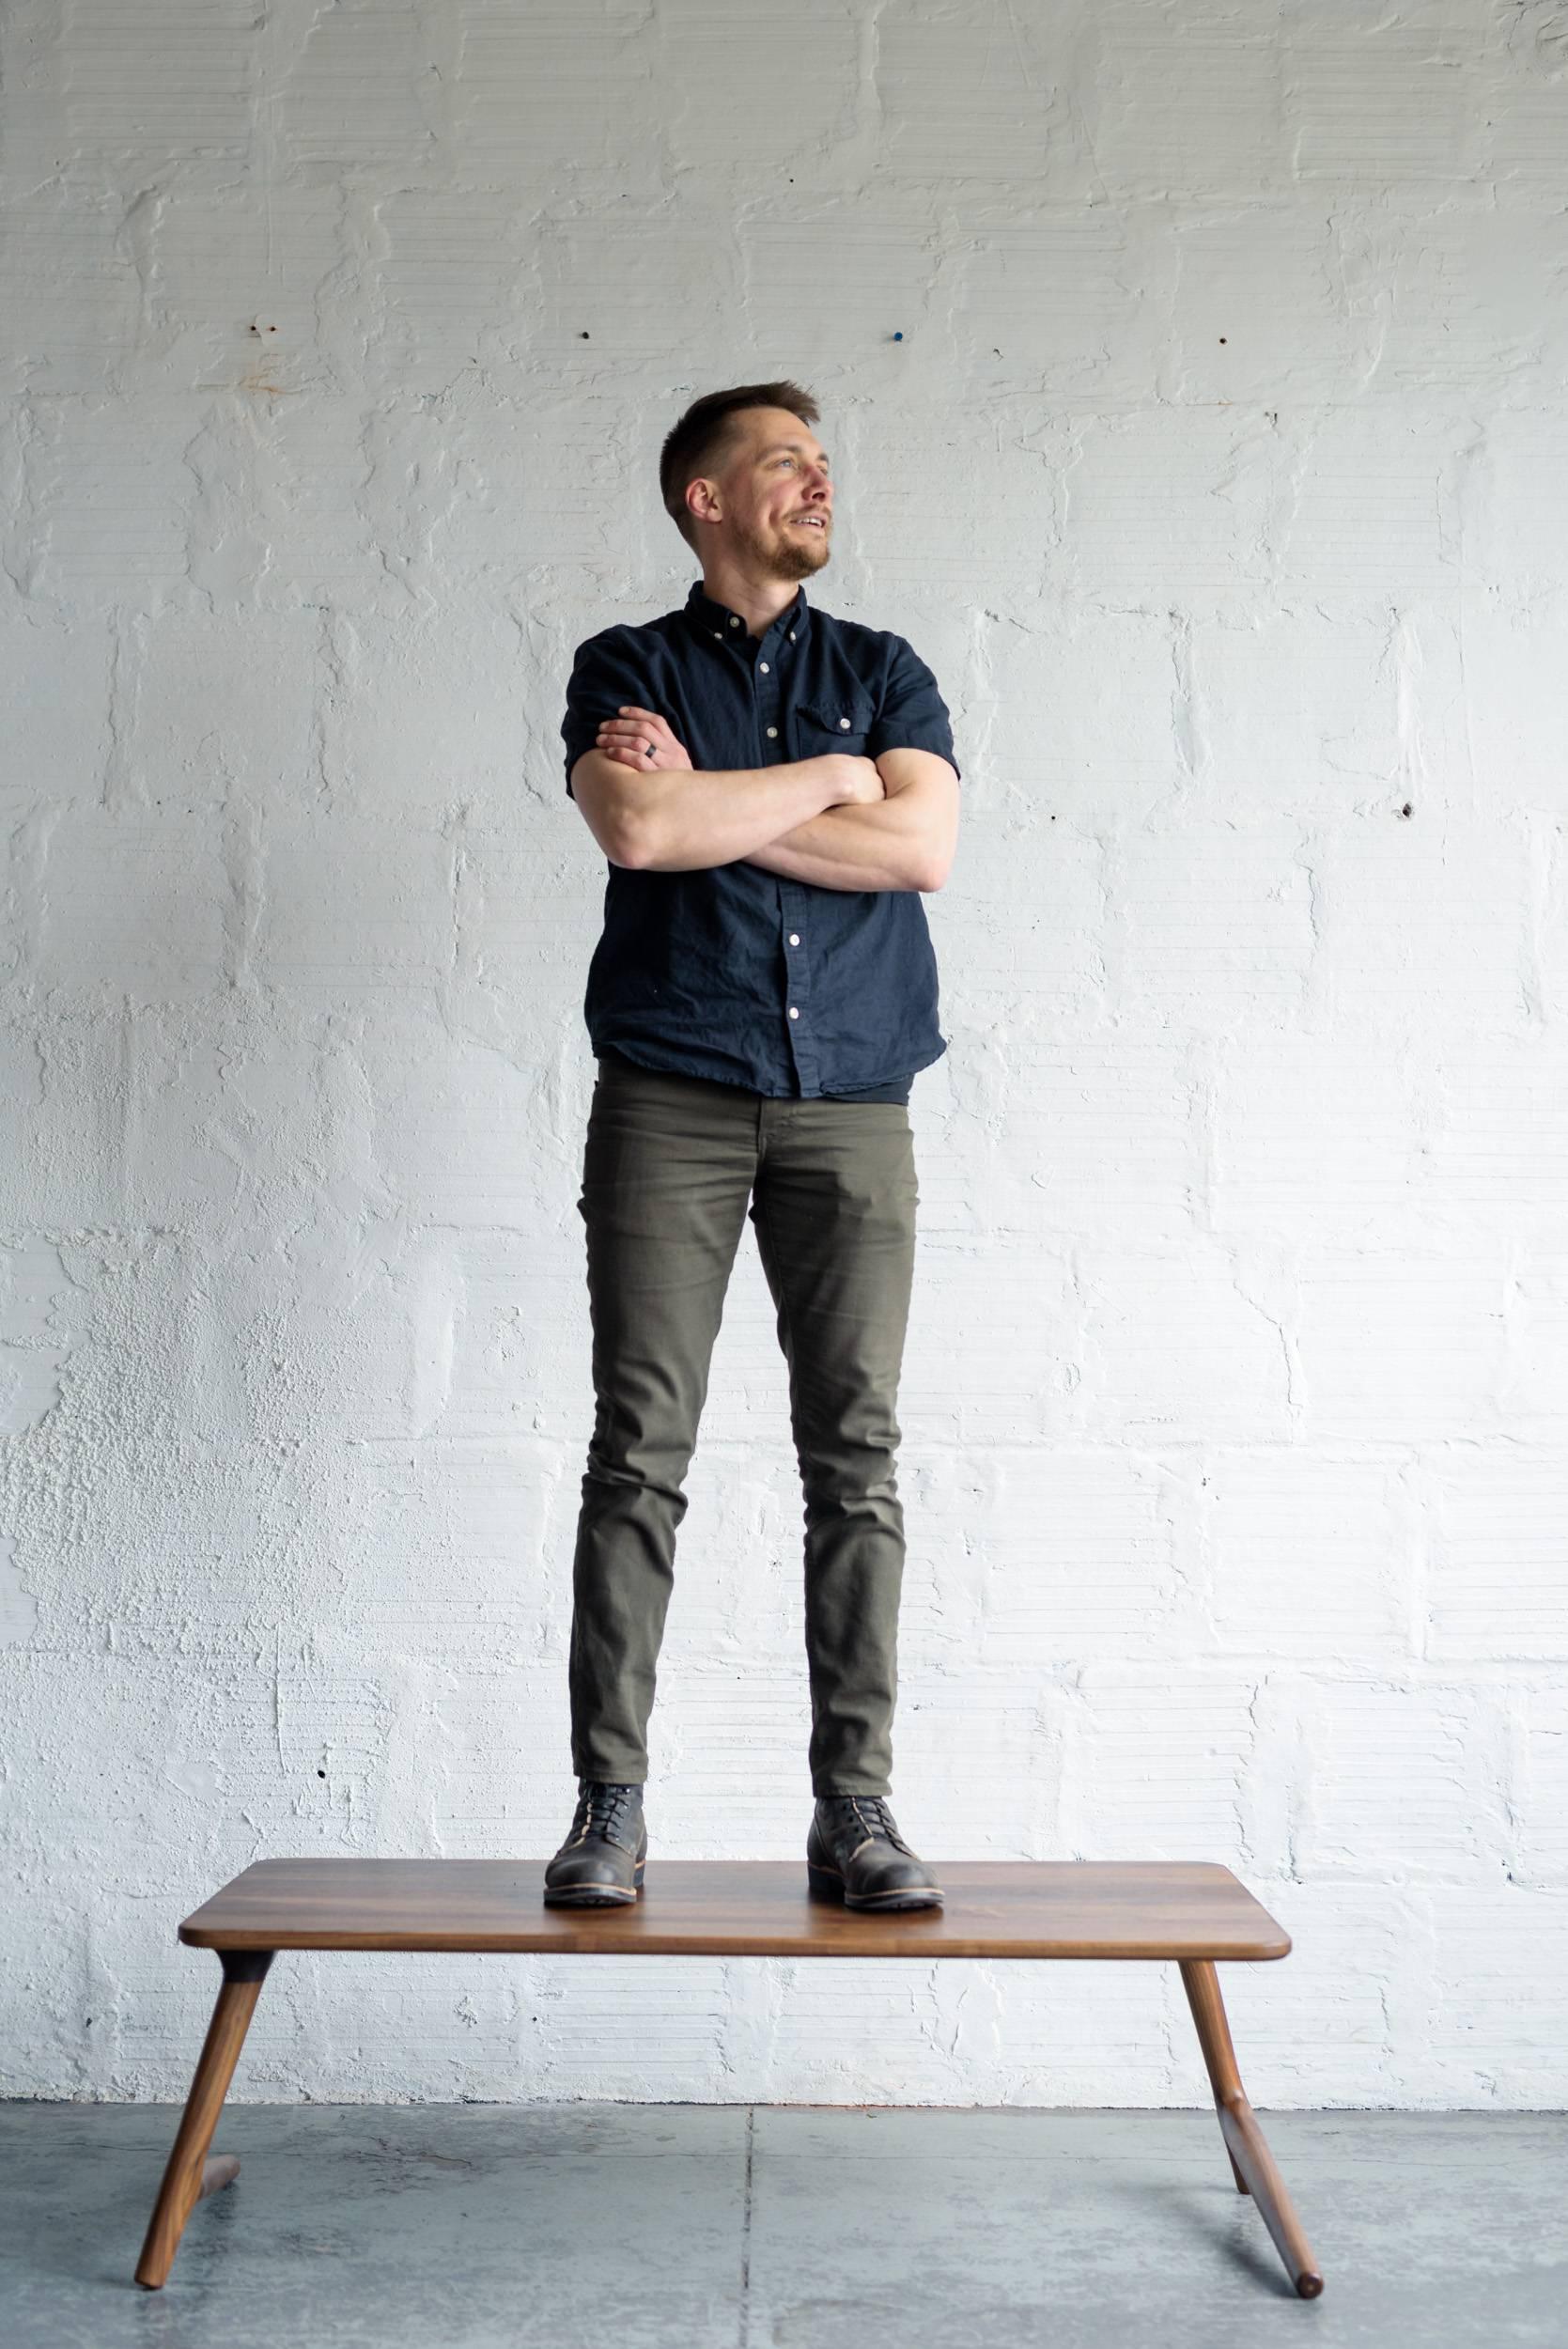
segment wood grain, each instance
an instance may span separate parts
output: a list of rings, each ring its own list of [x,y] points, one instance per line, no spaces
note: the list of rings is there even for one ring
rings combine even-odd
[[[1290,1937],[1224,1865],[1193,1861],[1141,1862],[929,1861],[946,1893],[942,1908],[867,1914],[808,1894],[803,1862],[649,1860],[644,1890],[633,1906],[598,1909],[547,1909],[542,1900],[544,1860],[292,1858],[258,1861],[226,1885],[179,1927],[182,1942],[221,1951],[251,1948],[652,1954],[1270,1960],[1288,1954]]]

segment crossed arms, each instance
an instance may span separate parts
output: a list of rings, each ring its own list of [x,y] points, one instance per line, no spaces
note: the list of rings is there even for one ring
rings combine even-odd
[[[843,802],[831,805],[752,853],[749,861],[792,879],[847,890],[909,889],[930,893],[943,886],[953,859],[958,825],[958,785],[952,764],[935,753],[910,746],[883,751],[873,762],[883,784],[883,798],[865,803]]]
[[[869,759],[836,753],[753,770],[705,770],[673,767],[639,773],[632,763],[635,754],[598,747],[583,754],[572,766],[572,791],[605,855],[614,863],[657,870],[677,870],[744,861],[797,880],[834,889],[935,891],[944,884],[956,844],[959,783],[950,761],[929,751],[901,746]],[[655,713],[631,708],[621,713],[629,739],[646,740]],[[685,756],[661,720],[659,738]],[[603,730],[606,741],[615,740],[614,722]]]

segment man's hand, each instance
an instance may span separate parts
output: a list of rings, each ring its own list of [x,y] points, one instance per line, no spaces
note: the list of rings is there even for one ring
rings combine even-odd
[[[858,754],[828,754],[836,769],[843,770],[842,786],[837,795],[838,804],[863,806],[880,802],[886,795],[884,783],[875,760]]]
[[[642,772],[663,771],[692,771],[692,762],[662,716],[636,706],[623,706],[615,718],[601,723],[595,746],[614,761]]]

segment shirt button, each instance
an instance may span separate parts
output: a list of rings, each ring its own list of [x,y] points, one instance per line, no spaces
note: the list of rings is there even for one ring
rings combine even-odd
[[[792,945],[798,945],[800,941],[799,935],[791,932],[788,942]]]
[[[770,725],[765,730],[768,738],[775,738],[779,729]]]
[[[839,723],[842,730],[847,730],[850,724],[850,721],[847,715],[840,718]]]
[[[792,1019],[798,1019],[800,1015],[797,1007],[789,1006],[789,1017]]]
[[[739,620],[737,616],[732,615],[729,620],[729,624],[732,628],[739,625]]]
[[[716,640],[722,641],[722,630],[712,630]]]
[[[762,674],[768,674],[769,664],[763,661],[759,665]]]
[[[795,641],[795,630],[788,630],[788,637],[791,642]]]

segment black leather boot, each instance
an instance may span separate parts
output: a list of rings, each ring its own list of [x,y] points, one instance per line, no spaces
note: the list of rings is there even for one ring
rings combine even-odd
[[[641,1784],[580,1780],[579,1797],[569,1834],[547,1866],[544,1878],[546,1906],[599,1906],[634,1903],[643,1886],[647,1842]]]
[[[897,1830],[886,1797],[817,1796],[807,1843],[807,1878],[813,1895],[838,1900],[850,1908],[886,1910],[941,1906],[944,1891]]]

